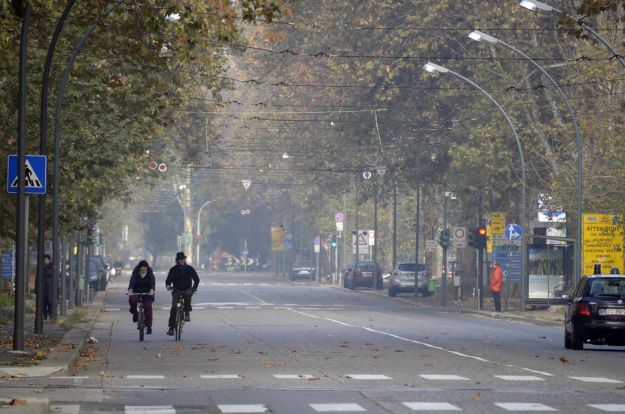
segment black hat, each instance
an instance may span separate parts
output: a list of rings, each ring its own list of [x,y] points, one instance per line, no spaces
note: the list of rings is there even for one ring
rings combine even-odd
[[[149,268],[149,265],[147,261],[145,260],[141,260],[138,264],[138,268],[144,267]]]
[[[176,255],[176,259],[175,259],[176,261],[180,260],[185,259],[187,258],[184,253],[185,252],[178,252]]]

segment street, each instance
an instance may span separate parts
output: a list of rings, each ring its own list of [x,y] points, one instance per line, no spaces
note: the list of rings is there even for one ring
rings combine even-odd
[[[348,412],[395,413],[454,411],[477,413],[524,411],[599,412],[625,412],[624,348],[587,347],[584,352],[563,350],[562,328],[483,318],[443,308],[420,307],[370,292],[352,291],[304,282],[290,282],[264,274],[201,274],[202,281],[193,303],[192,321],[185,325],[181,343],[165,335],[169,294],[164,290],[164,274],[157,274],[154,333],[141,343],[126,306],[125,279],[110,288],[92,334],[98,341],[89,357],[80,359],[73,376],[20,379],[2,383],[2,396],[9,396],[21,387],[50,400],[50,413],[124,412],[129,413],[293,413]]]

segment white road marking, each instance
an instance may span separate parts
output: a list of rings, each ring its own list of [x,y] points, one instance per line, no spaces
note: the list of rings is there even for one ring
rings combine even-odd
[[[249,310],[253,309],[263,309],[259,306],[257,307],[253,306],[249,306],[244,308]]]
[[[606,412],[625,412],[625,404],[588,404],[589,407],[597,409]]]
[[[421,377],[428,380],[436,380],[447,381],[445,380],[454,381],[465,381],[470,379],[468,378],[456,375],[448,375],[428,374],[424,374],[419,376]]]
[[[291,303],[286,303],[288,304],[284,304],[284,306],[293,307],[300,306],[299,304]]]
[[[359,405],[354,403],[337,403],[335,404],[310,404],[311,408],[312,408],[317,412],[366,412],[367,410]]]
[[[88,376],[60,376],[56,377],[49,377],[52,379],[87,379],[90,377]]]
[[[539,374],[545,376],[553,377],[555,375],[546,372],[540,371],[535,370],[527,368],[509,364],[506,366],[523,370],[529,372],[536,373],[534,374]]]
[[[218,407],[223,414],[239,414],[260,413],[264,413],[269,412],[264,404],[226,404],[224,405],[218,405]]]
[[[271,309],[278,310],[288,310],[291,308],[287,307],[274,307]]]
[[[200,378],[205,379],[241,379],[242,377],[241,375],[235,374],[213,374],[209,375],[200,375]]]
[[[453,405],[449,403],[443,402],[404,402],[403,405],[409,408],[414,411],[462,411],[462,409]]]
[[[273,376],[278,379],[305,379],[307,380],[315,378],[313,375],[305,374],[274,374]]]
[[[105,308],[104,311],[107,312],[114,312],[121,311],[121,308]]]
[[[534,376],[512,375],[495,375],[494,377],[507,381],[544,381],[544,379],[539,377]]]
[[[246,302],[206,302],[202,303],[198,303],[194,305],[196,306],[247,306],[251,305],[250,303]]]
[[[238,291],[247,296],[252,298],[262,305],[267,305],[269,304],[262,299],[243,290],[239,289],[237,289]]]
[[[369,374],[348,374],[350,375],[346,375],[346,378],[357,380],[391,380],[394,379],[385,375]]]
[[[216,307],[216,309],[234,309],[234,307],[224,306],[218,306],[220,307]]]
[[[580,377],[570,376],[569,378],[583,382],[590,383],[622,383],[622,381],[601,377]]]
[[[125,406],[125,413],[128,414],[176,414],[176,410],[171,406]]]
[[[434,349],[465,358],[487,363],[493,363],[493,361],[480,357],[463,353],[420,341],[410,339],[394,334],[365,327],[360,328],[371,332],[387,336],[404,341],[420,345],[432,349]],[[335,323],[350,327],[354,327],[356,326],[333,319],[319,316],[293,309],[287,308],[291,311],[311,318],[326,320]],[[549,373],[532,370],[528,368],[519,367],[512,365],[508,365],[508,366],[547,376],[554,376]]]
[[[165,379],[165,376],[163,375],[128,375],[124,377],[127,379]]]
[[[80,405],[50,405],[49,409],[50,413],[59,414],[78,414],[80,410]]]
[[[508,411],[516,412],[517,411],[557,411],[557,409],[538,403],[495,403],[495,405]]]

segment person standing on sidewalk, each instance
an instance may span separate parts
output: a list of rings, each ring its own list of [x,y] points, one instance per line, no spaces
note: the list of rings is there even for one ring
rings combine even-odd
[[[172,293],[172,306],[170,311],[169,328],[167,335],[174,336],[174,331],[176,316],[176,305],[180,296],[184,296],[184,318],[185,322],[190,322],[190,312],[192,311],[191,302],[191,298],[193,294],[197,289],[200,282],[199,276],[194,268],[186,263],[186,255],[182,252],[178,252],[176,256],[176,265],[170,269],[165,283],[168,290],[176,289]]]
[[[501,299],[500,295],[502,290],[503,284],[503,272],[501,267],[499,263],[495,262],[492,269],[490,283],[490,289],[492,293],[496,312],[501,312]]]
[[[141,260],[134,269],[131,276],[128,288],[130,311],[133,315],[133,321],[135,324],[138,320],[137,305],[141,297],[137,295],[133,297],[133,293],[149,294],[151,296],[143,296],[143,302],[145,314],[145,318],[146,334],[152,334],[153,310],[152,305],[154,301],[155,283],[155,277],[153,271],[146,260]]]
[[[45,254],[44,257],[43,278],[44,282],[43,284],[44,288],[43,293],[43,319],[45,320],[52,315],[52,309],[56,304],[55,300],[56,296],[55,292],[52,291],[53,281],[53,273],[51,257],[49,254]]]

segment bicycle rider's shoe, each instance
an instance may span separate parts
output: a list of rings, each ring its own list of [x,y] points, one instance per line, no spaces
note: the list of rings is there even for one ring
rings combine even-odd
[[[168,332],[167,330],[167,335],[172,336],[174,335],[174,328],[169,328]]]
[[[184,320],[185,322],[189,322],[191,321],[190,317],[190,313],[189,312],[185,312]]]
[[[133,321],[134,323],[138,322],[138,313],[136,312],[134,313],[133,314]]]
[[[152,335],[152,329],[151,327],[147,327],[146,330],[146,334],[150,335],[151,333]]]

